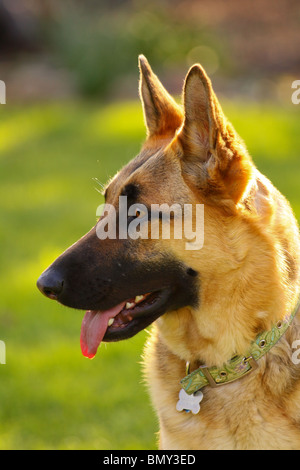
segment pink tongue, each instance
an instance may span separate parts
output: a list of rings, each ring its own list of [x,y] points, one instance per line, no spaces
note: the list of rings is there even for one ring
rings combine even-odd
[[[80,343],[82,352],[83,355],[91,359],[95,356],[98,348],[104,336],[108,326],[108,322],[110,318],[114,318],[123,308],[126,302],[124,302],[108,310],[103,312],[99,311],[87,311],[83,319],[81,329]]]

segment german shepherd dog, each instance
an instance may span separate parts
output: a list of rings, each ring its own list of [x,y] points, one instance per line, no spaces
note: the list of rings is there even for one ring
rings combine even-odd
[[[298,226],[289,203],[256,168],[244,144],[224,115],[206,72],[197,64],[191,67],[185,79],[183,91],[183,105],[179,106],[162,85],[144,56],[139,56],[140,92],[147,132],[147,138],[139,154],[108,183],[105,193],[106,204],[120,212],[120,196],[126,196],[131,205],[141,203],[147,208],[154,204],[204,205],[204,241],[201,249],[188,250],[184,237],[133,238],[129,237],[99,238],[97,231],[107,216],[103,214],[93,228],[60,256],[40,276],[36,285],[46,296],[72,308],[87,310],[81,328],[81,345],[83,354],[88,357],[94,356],[101,341],[110,342],[129,338],[153,323],[145,351],[145,372],[151,396],[160,424],[159,449],[193,450],[198,449],[300,449],[300,366],[293,356],[300,337],[300,327],[298,315],[300,248]],[[128,223],[142,216],[138,209],[133,216],[125,215]]]

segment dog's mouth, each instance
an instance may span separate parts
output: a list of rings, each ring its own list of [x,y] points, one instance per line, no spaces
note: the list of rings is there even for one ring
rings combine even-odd
[[[82,322],[80,342],[83,355],[89,358],[93,358],[95,356],[99,346],[102,341],[117,341],[129,338],[148,326],[166,311],[168,301],[171,295],[171,289],[167,288],[161,290],[149,293],[138,295],[119,304],[105,311],[95,310],[88,310],[85,315]]]

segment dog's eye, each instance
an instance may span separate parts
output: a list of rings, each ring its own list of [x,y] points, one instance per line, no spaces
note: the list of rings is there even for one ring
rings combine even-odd
[[[142,218],[146,215],[146,211],[143,210],[139,208],[138,207],[135,211],[135,217],[138,218]]]
[[[148,220],[149,218],[148,210],[146,206],[142,204],[134,204],[128,208],[128,215],[130,220],[137,219],[141,219],[141,222],[145,220]]]

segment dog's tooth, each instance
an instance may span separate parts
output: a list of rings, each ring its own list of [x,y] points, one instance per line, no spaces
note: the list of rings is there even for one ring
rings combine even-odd
[[[137,303],[141,302],[144,298],[146,296],[142,295],[139,295],[135,297],[135,303]]]
[[[108,326],[111,326],[114,322],[114,318],[110,318],[108,321]]]
[[[133,302],[127,302],[126,305],[126,309],[130,309],[134,307],[135,305],[135,303]]]

